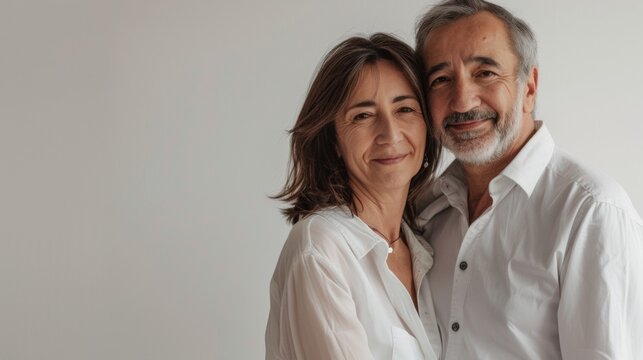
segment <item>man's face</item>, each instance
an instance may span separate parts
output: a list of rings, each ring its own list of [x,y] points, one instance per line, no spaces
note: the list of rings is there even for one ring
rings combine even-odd
[[[488,164],[502,157],[518,140],[520,133],[523,115],[525,111],[524,100],[532,101],[523,82],[518,79],[518,60],[511,47],[509,36],[504,24],[490,13],[483,12],[438,28],[432,32],[425,48],[423,56],[427,70],[426,80],[428,85],[427,99],[432,120],[441,143],[452,152],[461,161],[467,164],[480,165]]]

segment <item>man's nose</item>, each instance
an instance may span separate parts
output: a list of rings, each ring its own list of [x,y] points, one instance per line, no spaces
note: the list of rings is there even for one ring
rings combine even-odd
[[[458,79],[453,86],[451,99],[450,103],[451,111],[463,113],[468,111],[482,104],[479,97],[479,90],[477,85],[471,81],[466,79]]]

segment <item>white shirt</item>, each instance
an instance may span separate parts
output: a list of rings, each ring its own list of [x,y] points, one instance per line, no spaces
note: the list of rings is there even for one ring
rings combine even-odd
[[[270,285],[270,310],[266,333],[266,359],[436,359],[440,349],[440,340],[426,275],[432,264],[432,250],[424,241],[420,242],[405,223],[403,229],[412,258],[413,278],[417,292],[419,315],[407,290],[387,266],[388,244],[357,217],[353,217],[345,208],[330,208],[304,218],[295,224],[283,248]],[[431,342],[438,348],[433,350]]]
[[[442,359],[583,359],[643,359],[643,224],[627,196],[618,184],[583,167],[557,149],[546,127],[542,125],[516,157],[488,186],[494,204],[469,226],[466,182],[459,164],[454,162],[437,181],[423,204],[428,205],[418,218],[426,237],[435,250],[434,265],[429,276],[443,344]]]

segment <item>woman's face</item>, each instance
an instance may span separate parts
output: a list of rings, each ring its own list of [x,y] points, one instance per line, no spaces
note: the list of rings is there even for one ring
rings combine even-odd
[[[361,73],[357,84],[345,107],[337,116],[335,122],[338,144],[338,151],[346,166],[351,187],[357,187],[368,192],[401,189],[407,191],[412,177],[418,172],[423,161],[427,129],[421,110],[419,100],[401,71],[392,62],[381,60],[374,64],[365,66]]]

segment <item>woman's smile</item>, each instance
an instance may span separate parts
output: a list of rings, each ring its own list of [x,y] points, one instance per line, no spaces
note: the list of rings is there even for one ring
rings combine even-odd
[[[392,165],[397,164],[401,162],[405,159],[407,158],[408,154],[402,154],[400,155],[395,155],[380,157],[373,159],[374,162],[378,164],[385,165]]]

